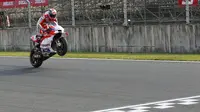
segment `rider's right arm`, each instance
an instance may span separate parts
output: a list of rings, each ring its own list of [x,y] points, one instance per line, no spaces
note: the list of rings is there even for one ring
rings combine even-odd
[[[46,23],[45,17],[43,16],[40,18],[39,25],[42,29],[43,30],[47,30],[48,29],[48,25]]]

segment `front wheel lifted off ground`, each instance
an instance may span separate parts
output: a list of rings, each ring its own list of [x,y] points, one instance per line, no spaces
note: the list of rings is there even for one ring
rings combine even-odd
[[[59,56],[63,56],[67,53],[68,49],[68,44],[66,39],[62,37],[63,38],[60,38],[56,44],[57,53]]]

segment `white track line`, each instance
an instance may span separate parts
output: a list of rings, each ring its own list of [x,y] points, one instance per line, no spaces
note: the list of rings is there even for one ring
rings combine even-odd
[[[103,110],[93,111],[91,112],[107,112],[121,109],[129,108],[133,108],[141,106],[145,106],[157,104],[171,102],[182,100],[184,100],[196,98],[200,98],[200,95],[196,95],[198,96],[193,96],[189,97],[181,98],[174,99],[161,101],[153,102],[141,104],[133,105],[121,107],[108,109]]]
[[[127,59],[107,59],[93,58],[60,58],[52,57],[49,59],[64,60],[84,60],[99,61],[122,61],[137,62],[157,62],[172,63],[193,63],[200,64],[200,61],[178,61],[164,60],[141,60]],[[0,56],[0,58],[30,58],[28,57],[14,56]]]

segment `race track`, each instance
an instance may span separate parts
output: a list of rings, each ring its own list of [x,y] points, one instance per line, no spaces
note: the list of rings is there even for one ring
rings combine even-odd
[[[46,61],[40,68],[36,69],[31,66],[28,58],[22,58],[0,57],[0,112],[91,112],[101,110],[105,110],[105,112],[145,112],[149,111],[156,112],[199,112],[200,106],[199,100],[200,98],[200,63],[179,63],[159,62],[115,61],[90,60],[68,59],[51,59]],[[150,102],[164,101],[165,99],[166,103],[158,105],[154,105],[155,103]],[[124,106],[135,105],[139,104],[145,104],[138,107],[141,109],[136,109],[137,106],[124,107]],[[187,102],[177,98],[184,98],[186,97],[192,97],[190,98],[186,98]]]

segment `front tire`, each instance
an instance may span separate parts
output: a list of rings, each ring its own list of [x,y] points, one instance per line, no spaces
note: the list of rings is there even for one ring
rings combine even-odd
[[[30,55],[30,62],[33,67],[37,68],[41,66],[43,62],[42,55],[40,55],[42,57],[38,58],[35,58],[36,51],[35,53],[34,49],[32,49]],[[36,54],[38,55],[40,54]]]
[[[59,56],[63,56],[67,53],[68,49],[68,44],[66,39],[62,37],[60,38],[59,39],[57,43],[56,41],[56,47],[57,53]]]

